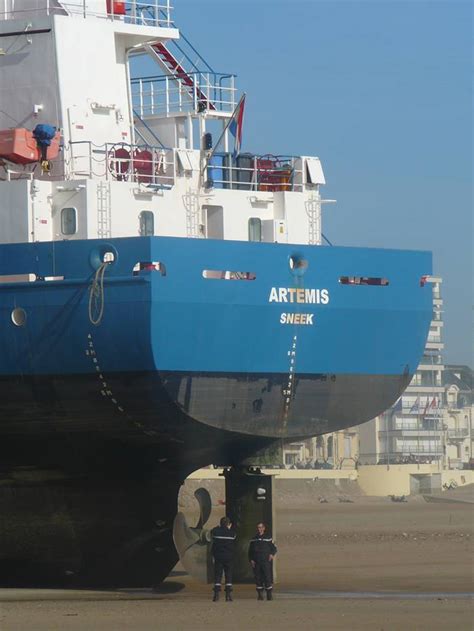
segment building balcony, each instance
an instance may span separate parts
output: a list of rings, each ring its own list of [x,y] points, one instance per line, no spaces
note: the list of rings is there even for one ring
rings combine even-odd
[[[414,455],[435,456],[439,456],[443,455],[443,450],[441,445],[437,446],[421,445],[415,446],[402,446],[394,450],[395,452],[404,456]]]
[[[437,341],[438,342],[428,340],[426,343],[425,348],[428,350],[440,350],[444,349],[444,343]]]
[[[442,364],[434,363],[430,364],[424,363],[420,363],[417,368],[417,370],[428,371],[443,371],[446,367]]]
[[[426,385],[410,384],[405,391],[407,395],[411,395],[434,394],[442,394],[444,391],[444,387],[440,385]]]
[[[469,435],[469,431],[467,427],[466,428],[448,429],[447,432],[447,436],[448,440],[455,442],[465,440]]]

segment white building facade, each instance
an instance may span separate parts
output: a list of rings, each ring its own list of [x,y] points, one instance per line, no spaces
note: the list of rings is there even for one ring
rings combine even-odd
[[[442,351],[444,347],[443,340],[443,301],[440,290],[442,279],[438,277],[431,277],[427,280],[432,283],[433,293],[433,315],[423,357],[411,382],[403,395],[392,408],[359,428],[360,444],[360,463],[367,464],[438,463],[442,466],[445,451],[444,438],[444,396]]]

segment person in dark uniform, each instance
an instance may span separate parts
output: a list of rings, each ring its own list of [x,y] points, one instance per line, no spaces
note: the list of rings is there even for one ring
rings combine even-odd
[[[221,583],[223,572],[225,576],[225,591],[226,601],[232,601],[232,576],[233,562],[234,546],[236,534],[232,527],[232,523],[228,517],[223,517],[220,521],[220,525],[212,529],[211,533],[212,547],[212,555],[214,559],[214,577],[215,579],[213,591],[214,591],[213,600],[215,602],[219,600],[219,596],[221,589]]]
[[[266,590],[267,600],[273,600],[273,560],[277,550],[272,538],[265,533],[267,527],[261,522],[257,524],[257,532],[254,538],[250,541],[248,553],[248,557],[253,569],[255,578],[258,600],[263,600],[263,591]]]

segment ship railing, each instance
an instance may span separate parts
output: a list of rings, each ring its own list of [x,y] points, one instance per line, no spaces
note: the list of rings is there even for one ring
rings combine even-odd
[[[113,181],[120,181],[133,182],[155,188],[171,188],[175,181],[175,151],[169,148],[125,143],[108,143],[101,145],[96,145],[90,141],[71,142],[66,152],[66,174],[69,179],[86,178]]]
[[[237,89],[235,85],[235,75],[210,72],[196,71],[183,74],[138,78],[131,80],[132,102],[134,108],[142,118],[153,116],[166,116],[179,113],[198,113],[212,108],[213,111],[231,113],[235,110],[237,102]]]
[[[285,156],[241,154],[235,157],[232,153],[214,153],[208,161],[206,188],[244,190],[258,192],[275,192],[294,191],[299,192],[304,191],[302,162],[301,158],[292,156]]]
[[[86,18],[93,17],[124,22],[122,23],[147,26],[173,28],[173,23],[171,18],[172,8],[169,0],[147,0],[143,1],[129,0],[120,1],[114,0],[106,0],[92,3],[88,0],[68,0],[64,2],[57,0],[36,0],[36,2],[30,2],[28,8],[19,8],[13,0],[4,0],[3,5],[0,9],[0,20],[22,19],[42,15],[53,15],[60,14]]]

